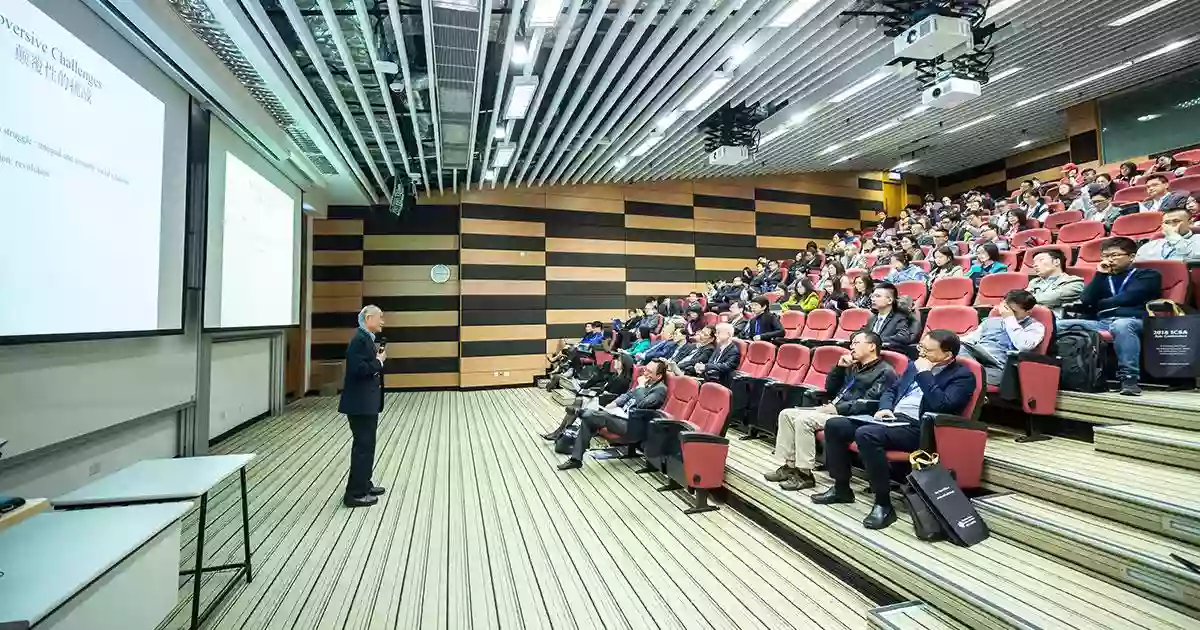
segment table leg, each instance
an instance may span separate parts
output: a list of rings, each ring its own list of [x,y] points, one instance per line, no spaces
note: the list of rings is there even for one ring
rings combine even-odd
[[[246,472],[244,466],[240,471],[241,500],[243,527],[243,535],[244,553],[245,571],[247,583],[252,583],[251,550],[249,528],[248,504],[246,478]]]
[[[200,496],[200,504],[197,537],[197,547],[195,565],[195,572],[193,576],[193,596],[191,618],[191,630],[197,630],[199,626],[199,613],[202,570],[202,565],[204,554],[204,544],[207,504],[207,493]]]

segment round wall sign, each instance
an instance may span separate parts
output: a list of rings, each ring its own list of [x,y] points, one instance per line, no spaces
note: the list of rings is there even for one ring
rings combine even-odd
[[[431,267],[430,274],[430,278],[434,283],[441,284],[447,282],[451,276],[451,271],[448,266],[442,264],[438,264]]]

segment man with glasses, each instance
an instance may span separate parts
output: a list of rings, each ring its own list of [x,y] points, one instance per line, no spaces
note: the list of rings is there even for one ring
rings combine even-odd
[[[1136,257],[1137,261],[1149,260],[1154,261],[1172,260],[1186,262],[1200,262],[1200,237],[1194,236],[1190,226],[1190,213],[1186,206],[1188,198],[1186,194],[1172,193],[1164,203],[1162,226],[1163,237],[1148,241],[1139,248]]]
[[[826,420],[834,416],[873,415],[877,411],[879,398],[892,385],[896,376],[890,364],[880,359],[882,343],[878,335],[865,329],[854,334],[850,343],[850,352],[842,355],[836,365],[826,377],[825,391],[836,394],[829,403],[813,408],[787,408],[779,414],[775,453],[784,463],[777,470],[765,475],[766,480],[779,484],[782,490],[793,491],[815,487],[815,478],[812,471],[815,466],[816,450],[815,434],[824,428]]]
[[[1097,273],[1082,294],[1080,304],[1073,309],[1081,312],[1089,319],[1064,319],[1057,324],[1060,331],[1075,327],[1099,332],[1106,331],[1112,334],[1118,364],[1117,375],[1120,382],[1120,394],[1137,397],[1142,391],[1139,385],[1141,340],[1146,303],[1161,297],[1161,275],[1157,270],[1132,267],[1137,245],[1132,239],[1124,237],[1110,237],[1101,242],[1101,261],[1097,268]]]
[[[1086,194],[1090,195],[1091,204],[1091,211],[1086,216],[1087,220],[1101,221],[1105,226],[1106,230],[1110,229],[1115,220],[1121,216],[1122,208],[1111,203],[1111,187],[1094,184],[1089,186]]]

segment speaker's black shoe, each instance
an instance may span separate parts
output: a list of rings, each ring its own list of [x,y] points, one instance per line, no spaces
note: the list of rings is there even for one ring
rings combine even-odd
[[[811,499],[814,504],[823,505],[832,504],[853,503],[855,500],[853,491],[848,489],[841,490],[834,486],[823,492],[811,495]]]
[[[366,507],[375,505],[378,501],[376,497],[368,495],[357,497],[344,497],[343,502],[344,506],[349,508]]]
[[[386,492],[385,488],[381,486],[372,486],[372,488],[368,491],[368,495],[376,497],[384,495]]]
[[[563,471],[580,468],[582,467],[582,463],[580,460],[572,459],[568,459],[563,462],[557,467],[558,470]]]
[[[881,505],[875,504],[868,516],[863,521],[864,528],[875,530],[885,529],[897,520],[895,509],[890,505]]]

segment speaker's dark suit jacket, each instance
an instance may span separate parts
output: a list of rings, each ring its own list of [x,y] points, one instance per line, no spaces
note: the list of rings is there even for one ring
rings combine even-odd
[[[347,415],[375,415],[380,413],[383,407],[382,366],[376,357],[375,345],[370,335],[364,329],[359,328],[347,347],[345,378],[338,411]]]

